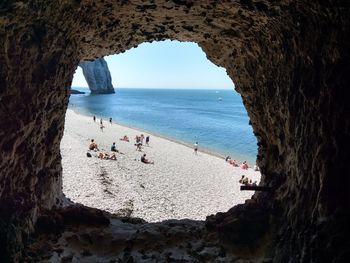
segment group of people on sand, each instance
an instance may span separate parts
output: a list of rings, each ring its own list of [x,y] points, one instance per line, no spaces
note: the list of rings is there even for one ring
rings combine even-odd
[[[136,150],[138,151],[142,151],[142,148],[144,140],[145,140],[145,145],[148,146],[149,146],[150,136],[146,136],[146,138],[142,133],[139,137],[139,135],[136,135],[135,139],[135,143],[134,145],[136,146]]]
[[[117,160],[117,157],[115,153],[124,154],[118,150],[114,141],[111,146],[110,150],[112,153],[110,154],[106,152],[99,152],[97,156],[99,159],[110,160]],[[89,150],[92,151],[96,152],[100,151],[100,150],[94,139],[91,139],[89,146]],[[146,154],[144,153],[141,157],[140,161],[143,163],[148,164],[154,164],[154,162],[146,158]],[[136,143],[135,145],[139,144],[141,148],[143,141],[145,138],[143,134],[140,135],[142,136],[136,136],[135,141],[136,139]],[[123,141],[129,142],[129,139],[127,135],[124,135],[124,137],[119,139]],[[150,144],[149,143],[149,136],[147,136],[146,139],[146,145]],[[88,151],[87,155],[88,157],[92,157],[92,156]]]
[[[254,181],[254,182],[250,179],[244,175],[242,175],[240,181],[239,179],[239,183],[240,183],[247,186],[257,186],[257,181]]]
[[[116,154],[114,153],[124,154],[117,150],[115,141],[113,143],[110,149],[112,153],[111,154],[104,152],[106,153],[100,152],[97,156],[98,158],[103,159],[117,160]],[[150,136],[146,136],[146,137],[142,134],[139,136],[138,134],[135,138],[135,142],[136,150],[141,151],[142,151],[142,147],[144,144],[144,140],[146,146],[149,146]],[[100,151],[97,145],[94,140],[92,138],[89,146],[89,150],[92,151],[96,151],[94,152]],[[143,154],[140,159],[142,163],[149,164],[154,164],[154,162],[149,160],[146,158],[146,154]],[[130,142],[129,136],[125,135],[121,138],[118,139],[122,141]],[[100,129],[102,132],[105,127],[103,124],[103,120],[101,117],[100,122]],[[112,119],[110,116],[109,121],[109,123],[113,124],[112,123]],[[93,116],[93,121],[96,122],[96,116]],[[87,153],[87,156],[89,157],[93,156],[89,153]]]
[[[238,165],[236,160],[235,159],[231,159],[230,155],[229,157],[228,155],[225,159],[226,162],[234,166],[234,167],[238,167],[240,165]]]
[[[108,160],[108,159],[113,160],[117,160],[117,158],[115,152],[122,154],[122,153],[117,150],[115,142],[114,141],[111,147],[111,151],[112,153],[110,154],[106,152],[105,153],[101,152],[97,155],[98,158]],[[89,146],[89,150],[97,152],[98,151],[100,151],[97,144],[95,143],[94,139],[91,139]],[[89,157],[91,157],[91,154],[89,153],[86,155]]]
[[[104,153],[100,152],[98,156],[98,158],[108,160],[117,160],[117,158],[115,154],[116,153],[112,153],[110,156],[108,153]]]
[[[233,165],[235,167],[240,167],[242,169],[247,170],[249,167],[247,162],[245,161],[240,164],[238,164],[238,162],[234,159],[233,159],[229,156],[228,155],[225,159],[225,161],[231,165]]]
[[[230,155],[229,157],[228,155],[225,159],[226,162],[234,166],[235,167],[240,167],[242,169],[247,170],[249,167],[248,163],[245,161],[240,164],[239,165],[235,159],[231,159]],[[254,171],[258,171],[260,170],[258,166],[257,165],[256,163],[253,168]]]
[[[102,130],[106,127],[103,125],[103,120],[101,117],[100,122],[100,129],[102,133],[104,131]],[[95,114],[93,117],[93,121],[96,122],[96,117]],[[109,119],[109,123],[112,124],[112,119],[111,116]]]

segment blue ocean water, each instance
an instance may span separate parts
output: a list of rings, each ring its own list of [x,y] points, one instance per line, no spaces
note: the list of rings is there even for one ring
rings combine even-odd
[[[70,107],[82,114],[94,115],[98,118],[102,117],[106,119],[111,117],[120,124],[137,128],[191,145],[198,141],[200,147],[225,156],[229,155],[233,158],[240,160],[246,160],[251,163],[255,163],[257,151],[257,142],[250,125],[248,116],[239,94],[232,90],[219,90],[177,89],[116,89],[116,94],[100,95],[90,95],[88,89],[73,87],[87,93],[83,95],[70,95]]]

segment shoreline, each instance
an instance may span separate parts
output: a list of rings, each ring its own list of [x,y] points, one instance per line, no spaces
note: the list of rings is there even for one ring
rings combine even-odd
[[[122,124],[114,120],[113,119],[112,123],[123,127],[135,130],[141,133],[142,134],[146,134],[146,133],[152,136],[161,138],[168,141],[182,145],[189,148],[193,150],[193,146],[189,143],[179,140],[171,138],[161,134],[159,134],[155,132],[151,132],[145,129],[140,128],[129,125]],[[213,150],[211,150],[207,148],[200,145],[200,142],[198,152],[207,154],[216,157],[220,158],[224,160],[228,156]],[[71,110],[78,115],[80,115],[84,117],[91,118],[94,116],[92,115],[85,114],[74,108],[74,105],[69,105],[67,109]],[[255,162],[250,162],[255,158],[249,159],[251,158],[246,156],[247,158],[248,159],[240,160],[240,158],[235,158],[232,153],[232,155],[230,155],[232,159],[236,159],[238,162],[242,162],[245,160],[249,160],[248,164],[252,167],[254,166]],[[104,116],[105,120],[104,121],[108,123],[109,123],[108,119],[109,117]],[[102,116],[101,114],[98,116]]]
[[[92,117],[80,114],[69,108],[66,113],[64,133],[61,143],[61,149],[63,176],[63,192],[68,199],[74,202],[100,209],[122,216],[129,216],[142,218],[149,222],[157,222],[170,219],[182,219],[205,220],[206,216],[220,212],[226,211],[236,204],[243,203],[255,193],[248,191],[240,191],[239,179],[244,175],[253,181],[260,181],[260,172],[256,172],[252,169],[244,170],[238,167],[234,167],[221,158],[202,151],[195,155],[193,148],[153,135],[148,146],[144,146],[141,151],[137,151],[132,140],[136,135],[140,135],[140,130],[127,127],[114,123],[104,122],[105,129],[101,132],[98,121],[94,122]],[[92,152],[92,157],[87,157],[88,147],[91,139],[95,139],[101,152],[110,153],[111,142],[116,142],[117,149],[123,154],[116,154],[117,160],[107,160],[97,158],[98,152]],[[154,164],[145,164],[140,161],[141,156],[146,153],[149,161],[154,161]],[[118,141],[125,133],[129,136],[132,142]]]

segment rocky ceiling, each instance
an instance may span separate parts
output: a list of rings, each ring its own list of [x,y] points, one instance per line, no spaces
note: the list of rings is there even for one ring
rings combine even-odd
[[[64,125],[64,117],[68,102],[68,93],[74,71],[80,61],[122,52],[143,42],[170,39],[197,42],[213,63],[225,67],[241,95],[248,112],[259,147],[258,162],[264,175],[261,184],[274,188],[270,193],[258,194],[246,205],[233,208],[228,213],[207,218],[207,228],[222,231],[233,246],[242,235],[243,222],[255,219],[264,226],[260,236],[268,236],[271,244],[267,253],[274,262],[344,262],[350,258],[349,241],[345,231],[349,229],[349,174],[348,165],[350,130],[349,126],[350,38],[350,9],[348,1],[228,0],[224,1],[208,0],[203,1],[179,0],[79,0],[25,1],[5,0],[0,3],[0,224],[0,255],[5,260],[18,261],[24,254],[26,245],[37,221],[60,208],[64,198],[62,194],[61,159],[59,147]],[[256,216],[253,211],[268,211],[268,216]],[[258,237],[253,236],[246,245],[253,244]]]

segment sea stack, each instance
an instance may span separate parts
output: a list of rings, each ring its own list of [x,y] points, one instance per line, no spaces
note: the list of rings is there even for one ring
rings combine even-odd
[[[111,75],[106,62],[103,57],[92,61],[84,61],[79,64],[83,71],[84,76],[91,91],[91,94],[110,94],[115,93],[112,83],[111,79]]]

